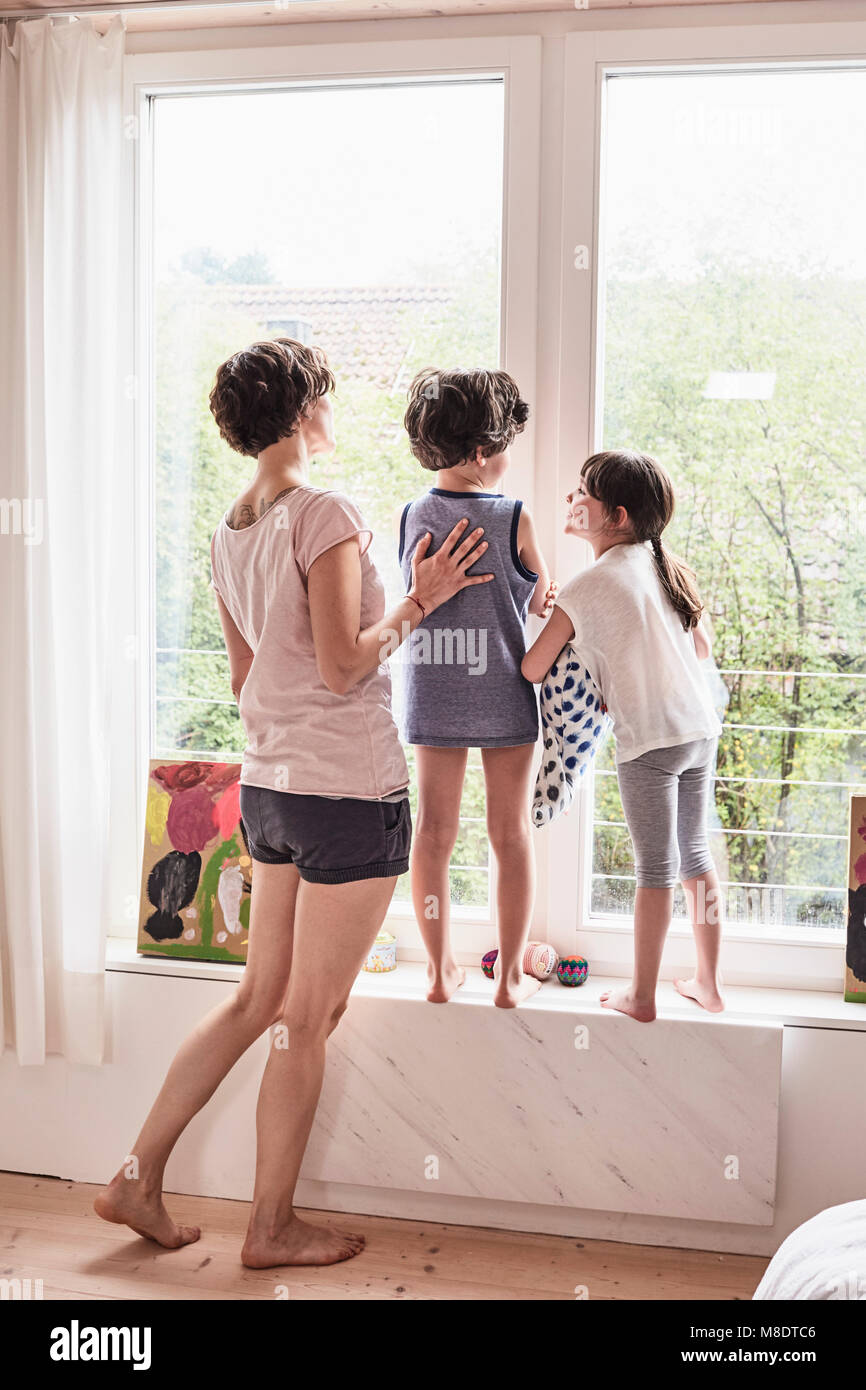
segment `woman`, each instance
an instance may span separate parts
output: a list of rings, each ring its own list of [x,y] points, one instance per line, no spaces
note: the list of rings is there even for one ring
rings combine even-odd
[[[371,535],[355,505],[343,494],[318,490],[308,483],[310,460],[333,451],[332,375],[321,350],[282,338],[253,344],[221,365],[209,402],[223,438],[238,452],[257,459],[256,475],[223,517],[211,541],[212,573],[231,671],[231,682],[248,739],[241,776],[241,825],[255,865],[247,964],[236,992],[205,1016],[181,1048],[127,1161],[94,1203],[97,1213],[173,1249],[199,1238],[200,1228],[176,1225],[162,1203],[164,1166],[180,1134],[254,1040],[277,1023],[258,1098],[256,1177],[251,1215],[241,1258],[248,1267],[334,1263],[360,1253],[364,1237],[303,1223],[293,1210],[294,1191],[323,1081],[326,1041],[346,1009],[350,990],[383,922],[399,874],[407,872],[411,827],[407,794],[408,772],[390,709],[390,677],[382,661],[428,614],[463,588],[491,580],[492,575],[466,576],[487,545],[462,520],[432,557],[429,536],[417,548],[409,593],[385,616],[384,588],[367,552]]]

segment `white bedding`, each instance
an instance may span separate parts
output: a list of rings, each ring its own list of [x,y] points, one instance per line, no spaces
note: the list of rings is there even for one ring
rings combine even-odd
[[[845,1299],[866,1300],[866,1200],[858,1200],[826,1209],[793,1231],[778,1249],[753,1296],[753,1300],[834,1300]]]

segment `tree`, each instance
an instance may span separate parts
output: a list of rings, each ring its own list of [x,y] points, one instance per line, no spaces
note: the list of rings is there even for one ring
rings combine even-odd
[[[716,803],[728,846],[728,877],[745,884],[803,884],[785,893],[784,920],[827,920],[828,891],[836,906],[832,925],[841,926],[847,870],[847,794],[843,783],[866,781],[863,740],[863,683],[846,677],[864,673],[861,634],[866,596],[859,559],[866,462],[862,413],[862,374],[866,343],[866,284],[838,276],[726,263],[718,258],[694,278],[675,280],[662,274],[609,280],[607,294],[604,439],[607,446],[632,445],[659,456],[674,476],[678,512],[668,534],[671,546],[694,566],[717,633],[715,655],[730,691],[727,730],[720,742]],[[770,401],[714,401],[702,394],[710,371],[775,371],[776,389]],[[631,846],[607,833],[599,857],[605,872],[624,872]],[[605,785],[605,819],[622,819],[614,786]]]

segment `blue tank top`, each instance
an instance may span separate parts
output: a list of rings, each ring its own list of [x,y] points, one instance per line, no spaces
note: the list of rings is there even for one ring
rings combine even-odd
[[[406,588],[411,582],[411,561],[418,542],[427,530],[431,533],[430,553],[436,552],[461,517],[469,518],[468,531],[483,525],[488,548],[467,574],[494,573],[493,581],[463,589],[423,620],[402,648],[403,706],[403,737],[410,744],[453,747],[493,747],[535,743],[539,731],[535,687],[521,675],[520,665],[526,649],[525,628],[529,602],[538,578],[519,561],[517,533],[522,501],[491,493],[461,493],[435,488],[405,507],[401,520],[399,558]]]

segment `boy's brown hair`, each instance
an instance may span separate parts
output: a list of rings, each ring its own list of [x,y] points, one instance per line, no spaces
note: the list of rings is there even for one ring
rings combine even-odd
[[[210,408],[222,437],[234,449],[243,455],[255,457],[267,447],[296,432],[302,418],[326,392],[335,390],[335,381],[322,348],[305,345],[285,336],[254,343],[230,357],[219,366],[209,400]]]
[[[503,452],[523,429],[529,415],[529,406],[520,397],[517,385],[508,373],[501,371],[428,368],[416,375],[409,388],[409,403],[404,419],[412,453],[426,469],[434,471],[455,466],[475,456],[478,447],[485,458]]]

